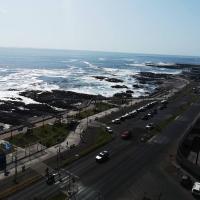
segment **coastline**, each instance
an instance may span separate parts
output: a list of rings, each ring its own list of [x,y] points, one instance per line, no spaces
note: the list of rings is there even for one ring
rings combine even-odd
[[[99,95],[92,95],[81,93],[77,93],[70,91],[59,90],[45,91],[41,91],[29,90],[21,93],[21,95],[32,100],[37,103],[26,104],[23,102],[17,101],[17,99],[13,99],[13,101],[8,101],[0,100],[0,114],[1,112],[0,122],[6,124],[10,128],[17,126],[25,125],[31,121],[49,116],[58,116],[64,113],[75,112],[79,111],[88,106],[92,103],[97,102],[104,102],[102,101],[111,102],[119,102],[128,101],[133,99],[144,98],[152,97],[167,90],[171,90],[177,87],[178,83],[177,78],[181,77],[181,75],[177,75],[169,76],[165,75],[161,76],[161,77],[152,73],[141,73],[141,76],[138,76],[139,80],[145,81],[144,85],[148,83],[145,82],[152,81],[159,82],[159,83],[154,91],[148,93],[144,96],[140,96],[137,98],[132,98],[132,92],[134,92],[134,89],[131,90],[125,89],[130,92],[122,92],[117,93],[112,97],[106,97]],[[143,87],[142,83],[137,85],[139,89]],[[2,128],[0,132],[2,133],[7,130]],[[136,85],[133,86],[136,87]]]

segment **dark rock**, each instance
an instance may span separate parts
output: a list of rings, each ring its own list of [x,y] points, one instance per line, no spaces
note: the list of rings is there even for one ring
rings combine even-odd
[[[141,72],[139,73],[131,76],[136,79],[137,79],[140,84],[155,84],[159,85],[163,83],[163,80],[169,79],[172,75],[166,74],[161,74],[149,72]],[[132,87],[136,86],[135,87],[139,87],[137,86],[136,85],[136,84]]]
[[[135,84],[134,83],[133,88],[137,89],[141,88],[141,85]]]
[[[105,80],[109,82],[120,83],[124,82],[123,81],[123,80],[115,78],[106,78]]]
[[[129,88],[125,85],[115,85],[110,87],[115,88],[119,89],[118,88],[120,89],[121,88],[127,88],[125,89]]]
[[[128,94],[132,94],[135,93],[131,90],[127,90],[126,93]]]
[[[123,82],[123,80],[115,78],[111,78],[103,76],[92,76],[95,78],[99,80],[104,80],[108,82],[121,83]]]
[[[100,76],[92,76],[95,78],[99,80],[103,80],[107,78],[108,77]]]

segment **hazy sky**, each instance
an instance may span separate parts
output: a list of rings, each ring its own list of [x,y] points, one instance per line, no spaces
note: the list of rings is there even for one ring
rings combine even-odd
[[[200,0],[0,0],[0,46],[52,48],[98,50],[143,53],[176,54],[191,55],[200,55]]]

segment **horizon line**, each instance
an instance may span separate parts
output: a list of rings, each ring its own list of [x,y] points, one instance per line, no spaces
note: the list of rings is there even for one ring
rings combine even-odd
[[[42,50],[49,50],[72,51],[82,51],[89,52],[104,53],[108,53],[125,54],[134,54],[143,55],[160,56],[164,56],[181,57],[193,57],[200,58],[200,54],[199,56],[197,55],[193,55],[177,54],[171,54],[155,53],[144,53],[138,52],[140,53],[132,52],[120,51],[104,50],[95,50],[97,49],[93,50],[81,49],[73,49],[59,48],[55,48],[39,47],[24,47],[8,46],[0,46],[0,48],[11,49],[25,49]]]

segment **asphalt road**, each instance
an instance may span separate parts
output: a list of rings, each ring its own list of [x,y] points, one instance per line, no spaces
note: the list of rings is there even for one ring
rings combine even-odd
[[[163,169],[159,166],[166,154],[167,150],[175,141],[188,127],[188,123],[192,121],[197,114],[199,113],[200,105],[194,105],[187,113],[187,124],[185,121],[179,120],[172,124],[159,136],[150,143],[137,145],[136,147],[129,143],[125,146],[120,146],[116,148],[111,146],[111,160],[104,164],[98,164],[94,162],[94,158],[95,154],[90,155],[87,159],[81,160],[71,166],[69,170],[76,174],[81,178],[82,184],[82,188],[76,199],[94,199],[95,196],[99,191],[105,199],[133,199],[137,200],[142,199],[145,193],[152,198],[154,198],[160,194],[162,194],[162,199],[176,200],[179,199],[193,199],[189,192],[184,191],[178,183],[174,182],[174,180],[169,178]]]
[[[124,200],[128,199],[135,200],[141,200],[145,195],[153,199],[170,200],[188,200],[193,199],[190,192],[182,188],[179,183],[169,176],[162,166],[162,164],[168,155],[168,150],[173,146],[199,113],[200,109],[200,104],[193,104],[191,108],[162,131],[162,133],[148,143],[140,144],[135,144],[134,138],[129,141],[123,141],[118,137],[111,143],[100,149],[77,161],[70,165],[67,170],[80,177],[79,186],[79,192],[76,197],[77,200],[93,200],[97,199],[114,200]],[[59,183],[51,186],[47,186],[44,180],[43,180],[7,199],[17,200],[34,199],[34,197],[42,197],[46,200],[46,197],[56,193],[59,189]],[[111,154],[110,160],[105,163],[99,164],[95,162],[95,156],[100,150],[109,149]],[[117,126],[114,130],[117,131]]]

